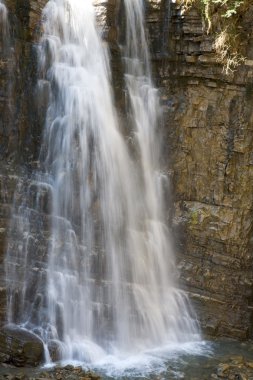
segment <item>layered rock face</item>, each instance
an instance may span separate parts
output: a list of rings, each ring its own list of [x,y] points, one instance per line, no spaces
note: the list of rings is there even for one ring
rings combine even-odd
[[[160,89],[165,118],[164,125],[163,167],[170,175],[173,204],[168,199],[168,217],[173,227],[182,285],[189,291],[203,326],[209,334],[246,338],[251,336],[253,270],[252,266],[253,188],[253,112],[253,62],[251,58],[253,47],[250,43],[247,49],[248,61],[235,72],[227,76],[216,62],[212,36],[205,35],[200,14],[193,8],[183,15],[179,7],[168,0],[148,0],[147,5],[147,22],[154,67],[154,79]],[[10,49],[5,53],[0,48],[0,78],[1,86],[0,109],[0,152],[2,160],[0,175],[0,318],[3,322],[6,318],[3,261],[14,191],[21,177],[25,178],[36,164],[46,108],[46,99],[36,99],[37,68],[36,45],[40,36],[40,17],[46,0],[29,0],[21,2],[6,0],[10,22]],[[113,83],[123,127],[127,129],[124,107],[125,102],[123,73],[118,43],[123,39],[124,12],[120,0],[96,1],[98,22],[111,47]],[[244,24],[245,29],[253,19],[253,14],[248,14]]]
[[[47,0],[18,2],[10,0],[5,2],[8,13],[9,29],[7,34],[0,41],[0,80],[1,86],[0,109],[0,155],[1,159],[0,168],[0,280],[0,318],[1,322],[6,322],[6,296],[4,266],[4,258],[8,236],[8,228],[15,192],[22,176],[30,171],[38,152],[42,126],[44,121],[39,118],[41,114],[36,97],[37,71],[37,61],[36,44],[40,35],[40,24],[41,12]]]
[[[170,29],[170,58],[158,64],[160,83],[163,92],[162,99],[166,115],[167,145],[170,157],[169,161],[175,205],[174,227],[179,233],[181,251],[179,263],[183,283],[195,300],[202,324],[210,335],[221,335],[245,338],[251,335],[252,297],[252,248],[253,164],[252,157],[253,139],[252,86],[253,76],[251,55],[252,47],[250,43],[247,48],[249,58],[236,72],[226,75],[218,64],[213,47],[213,38],[204,34],[201,17],[195,8],[183,15],[176,6],[172,9]],[[242,24],[247,31],[246,20],[242,20]],[[253,18],[252,13],[247,15],[247,20]]]

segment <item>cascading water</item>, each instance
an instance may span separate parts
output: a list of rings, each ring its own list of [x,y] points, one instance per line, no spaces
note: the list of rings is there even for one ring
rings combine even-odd
[[[41,94],[49,88],[49,103],[39,165],[40,169],[26,185],[26,194],[21,205],[15,206],[10,235],[16,237],[10,239],[6,260],[8,295],[9,322],[18,324],[40,335],[48,347],[54,342],[60,346],[62,359],[94,360],[106,353],[128,354],[172,343],[183,342],[195,339],[197,334],[197,324],[192,316],[187,296],[175,286],[176,269],[170,243],[169,232],[164,221],[163,187],[166,177],[159,172],[159,141],[157,129],[160,111],[157,91],[152,85],[147,44],[144,29],[142,0],[125,0],[127,37],[124,58],[126,65],[126,87],[129,97],[129,115],[130,132],[134,132],[136,149],[135,158],[131,158],[130,151],[120,131],[110,86],[109,61],[106,48],[96,28],[95,11],[91,0],[49,0],[43,12],[43,34],[39,51],[41,77],[38,90]]]
[[[7,9],[3,0],[0,0],[0,44],[2,47],[4,53],[7,43],[8,45],[9,34],[9,30],[8,13]]]

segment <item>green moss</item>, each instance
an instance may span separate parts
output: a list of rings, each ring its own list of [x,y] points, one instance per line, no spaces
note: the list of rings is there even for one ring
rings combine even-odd
[[[199,222],[199,214],[198,210],[192,210],[190,214],[189,223],[192,225],[197,225]]]

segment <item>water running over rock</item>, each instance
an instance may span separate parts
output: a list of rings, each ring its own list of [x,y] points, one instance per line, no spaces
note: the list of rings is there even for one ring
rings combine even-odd
[[[0,0],[0,48],[2,48],[2,52],[0,53],[5,53],[9,45],[9,28],[8,13],[7,9],[3,0]]]
[[[16,193],[24,194],[20,205],[20,197],[16,195],[6,263],[7,283],[9,290],[8,300],[9,322],[21,325],[39,335],[51,351],[57,346],[58,356],[67,360],[94,361],[108,353],[132,354],[159,346],[196,339],[198,331],[187,297],[176,285],[176,270],[170,242],[170,235],[164,219],[163,193],[167,178],[159,172],[160,162],[158,123],[161,116],[157,91],[152,84],[148,50],[144,27],[143,2],[138,0],[125,0],[126,20],[126,44],[124,52],[126,87],[129,99],[129,130],[134,142],[134,150],[129,148],[120,130],[110,85],[110,74],[107,50],[96,27],[94,7],[91,0],[49,0],[43,12],[43,35],[39,48],[40,80],[38,86],[39,97],[48,94],[49,102],[38,171]]]

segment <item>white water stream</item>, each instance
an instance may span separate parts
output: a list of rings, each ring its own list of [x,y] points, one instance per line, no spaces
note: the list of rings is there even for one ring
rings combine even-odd
[[[4,45],[9,36],[9,26],[8,17],[8,13],[7,9],[3,0],[0,0],[0,40]]]
[[[96,27],[95,12],[92,0],[49,0],[43,12],[43,36],[40,43],[39,56],[41,77],[38,89],[40,95],[49,89],[49,101],[40,159],[41,173],[35,173],[33,180],[28,183],[23,203],[14,212],[12,226],[22,239],[15,251],[15,244],[9,244],[6,261],[7,283],[9,287],[8,307],[9,313],[9,322],[22,325],[40,335],[49,348],[54,344],[59,344],[62,359],[96,362],[109,354],[126,356],[168,345],[176,345],[198,339],[198,326],[186,294],[177,288],[175,263],[170,241],[170,234],[165,221],[163,195],[167,179],[160,171],[160,155],[159,124],[161,117],[158,94],[152,83],[150,61],[144,26],[143,0],[125,0],[126,26],[126,42],[124,50],[126,89],[128,95],[129,131],[134,141],[135,154],[130,153],[127,143],[120,130],[111,89],[110,64],[106,45],[102,40]],[[40,254],[40,242],[46,235],[48,243],[44,254]],[[35,192],[34,203],[28,206],[29,199]]]

